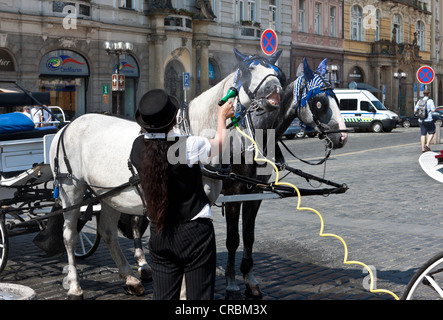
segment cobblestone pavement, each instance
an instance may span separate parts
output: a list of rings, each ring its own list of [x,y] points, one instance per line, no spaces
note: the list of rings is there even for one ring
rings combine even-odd
[[[441,185],[427,176],[419,167],[418,159],[420,155],[419,132],[417,128],[399,128],[390,133],[379,134],[367,133],[351,133],[347,147],[334,151],[326,166],[308,166],[288,157],[288,164],[316,175],[324,175],[328,180],[349,185],[347,193],[327,197],[319,196],[301,197],[301,207],[313,207],[323,216],[325,227],[324,232],[336,234],[345,239],[348,250],[348,260],[360,261],[371,267],[376,277],[376,288],[390,290],[400,297],[413,274],[423,263],[443,249]],[[317,214],[305,210],[297,211],[297,197],[263,201],[257,218],[254,251],[254,271],[264,293],[263,300],[394,300],[390,294],[372,293],[368,290],[368,273],[358,264],[343,264],[344,245],[335,238],[319,236],[320,220]],[[35,291],[39,300],[66,300],[66,291],[63,287],[64,269],[67,263],[66,256],[46,257],[32,242],[35,233],[10,238],[10,252],[7,266],[0,276],[0,282],[14,283],[32,287]],[[152,296],[152,283],[145,283],[146,295],[139,298],[125,294],[122,281],[104,243],[97,250],[91,257],[77,262],[85,300],[150,300]],[[225,282],[224,272],[227,256],[225,245],[225,222],[220,209],[214,206],[213,217],[217,238],[217,262],[216,299],[224,299]],[[286,142],[291,149],[296,151],[298,156],[308,159],[320,159],[323,152],[323,144],[318,139],[306,138]],[[128,260],[134,265],[132,241],[122,237],[120,241]],[[284,180],[293,183],[299,188],[317,187],[319,183],[313,182],[311,186],[303,179],[288,175]],[[237,264],[241,259],[242,245],[237,252]],[[434,151],[443,149],[441,144],[431,146]],[[146,248],[149,235],[148,230],[144,237],[144,244]],[[238,274],[239,283],[243,286],[242,276]]]

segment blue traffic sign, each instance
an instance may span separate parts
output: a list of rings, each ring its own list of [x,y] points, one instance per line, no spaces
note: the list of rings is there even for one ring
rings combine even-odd
[[[189,89],[190,87],[190,74],[186,72],[184,72],[183,75],[183,88],[185,89]]]

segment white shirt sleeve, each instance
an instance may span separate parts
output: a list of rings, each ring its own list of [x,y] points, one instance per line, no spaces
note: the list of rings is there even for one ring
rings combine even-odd
[[[211,146],[209,140],[206,138],[198,136],[189,136],[186,141],[186,155],[187,163],[190,167],[195,164],[200,162],[203,163],[209,163],[210,159],[209,155],[210,155]]]

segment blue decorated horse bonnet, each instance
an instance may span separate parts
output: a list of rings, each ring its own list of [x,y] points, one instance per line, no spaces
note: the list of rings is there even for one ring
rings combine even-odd
[[[334,97],[332,90],[332,88],[328,82],[324,77],[324,75],[326,72],[327,59],[324,59],[320,64],[316,72],[313,72],[310,68],[305,58],[303,64],[303,75],[298,78],[295,83],[293,91],[294,101],[294,108],[299,108],[304,107],[308,105],[310,99],[315,96],[322,92],[326,92],[327,95]]]

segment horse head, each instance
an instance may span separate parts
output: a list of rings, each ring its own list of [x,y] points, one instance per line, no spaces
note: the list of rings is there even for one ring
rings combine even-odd
[[[279,109],[282,91],[282,87],[285,81],[285,75],[275,64],[281,54],[281,50],[276,52],[268,58],[264,58],[256,55],[252,56],[248,56],[243,54],[236,49],[234,49],[235,56],[238,62],[238,69],[234,77],[234,85],[238,91],[238,104],[242,111],[251,108],[259,114],[263,114],[266,112],[272,112]]]
[[[333,148],[341,148],[346,144],[347,138],[346,127],[340,112],[338,105],[338,101],[329,82],[323,77],[326,72],[326,58],[321,62],[316,72],[312,71],[305,58],[303,64],[303,75],[297,78],[294,83],[293,90],[293,104],[296,111],[296,116],[305,124],[315,129],[319,134],[319,139],[326,139],[331,143]]]

